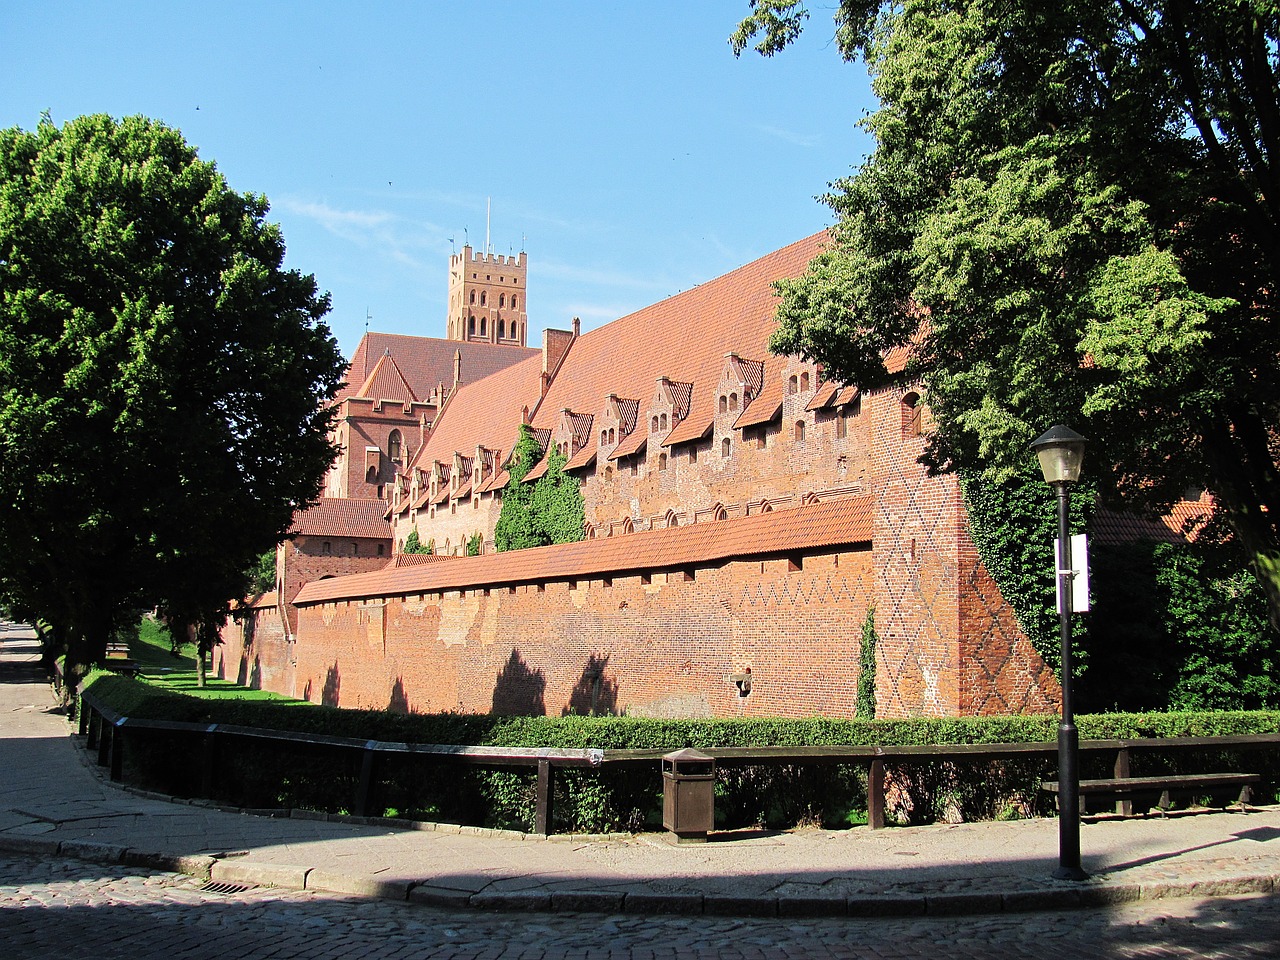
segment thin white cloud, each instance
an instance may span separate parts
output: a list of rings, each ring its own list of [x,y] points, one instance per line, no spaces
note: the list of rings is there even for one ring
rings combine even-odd
[[[821,135],[804,134],[781,128],[763,125],[757,125],[756,130],[768,136],[798,146],[806,148],[813,148],[821,145],[822,139]]]
[[[330,233],[362,248],[380,251],[390,258],[416,269],[422,269],[422,258],[416,255],[426,253],[439,256],[449,247],[444,230],[434,223],[412,220],[384,210],[339,209],[323,202],[284,195],[275,203],[275,210],[311,221]]]

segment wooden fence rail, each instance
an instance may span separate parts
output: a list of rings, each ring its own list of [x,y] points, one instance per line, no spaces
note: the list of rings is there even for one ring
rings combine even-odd
[[[537,770],[534,832],[548,836],[553,830],[555,772],[560,769],[600,770],[611,767],[652,765],[656,777],[660,775],[660,760],[667,750],[609,750],[561,748],[524,748],[391,742],[238,726],[143,719],[123,716],[89,693],[81,694],[80,731],[114,782],[123,779],[124,736],[131,731],[160,731],[190,736],[201,759],[201,794],[212,797],[219,752],[237,740],[255,740],[286,744],[301,750],[322,748],[351,751],[362,759],[351,808],[357,816],[369,816],[374,809],[379,759],[397,755],[417,756],[439,762],[486,767],[519,767]],[[886,765],[953,761],[978,762],[1054,756],[1057,743],[1046,741],[1026,743],[888,745],[831,745],[703,748],[721,766],[863,764],[868,770],[868,824],[875,829],[885,827]],[[1151,750],[1280,748],[1280,733],[1235,736],[1081,740],[1080,749],[1083,753],[1114,752],[1114,776],[1128,778],[1133,752]]]

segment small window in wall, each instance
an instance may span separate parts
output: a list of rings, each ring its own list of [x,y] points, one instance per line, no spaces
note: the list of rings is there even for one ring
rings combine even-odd
[[[724,506],[717,504],[713,513],[713,520],[718,521],[722,521],[727,519],[727,512]]]
[[[516,309],[518,305],[518,298],[513,294],[511,301],[511,305],[512,309]]]
[[[612,466],[606,466],[604,473],[604,478],[606,482],[610,482],[613,478],[613,470]]]
[[[476,302],[476,293],[473,289],[470,293],[469,301],[472,305]]]
[[[480,305],[485,306],[487,302],[486,292],[482,291],[480,295]]]
[[[721,456],[724,458],[728,458],[731,454],[731,439],[726,437],[722,439],[721,446]]]
[[[384,556],[385,550],[385,546],[382,544],[377,544],[377,556]]]
[[[659,454],[658,463],[658,471],[665,471],[667,468],[667,454],[664,452]]]
[[[630,474],[633,477],[639,477],[639,457],[632,457],[629,464]]]
[[[738,411],[738,395],[732,392],[729,396],[729,404],[728,408],[730,412]]]
[[[627,534],[634,532],[634,525],[631,517],[625,517],[622,523],[622,533]]]
[[[358,543],[356,542],[351,542],[352,551],[352,555],[357,556],[359,552]]]
[[[321,551],[322,555],[331,555],[332,551],[332,547],[331,542],[327,541],[323,541]]]
[[[659,416],[660,430],[664,432],[668,429],[668,419],[667,414],[663,413]]]
[[[795,422],[794,429],[794,438],[796,442],[803,442],[805,438],[805,422],[801,420]]]
[[[393,430],[389,433],[387,454],[389,459],[393,461],[399,461],[401,457],[402,447],[402,433],[398,430]]]
[[[728,397],[722,394],[719,399],[719,412],[723,414],[728,412]]]
[[[906,437],[919,437],[921,430],[921,420],[922,408],[919,395],[912,391],[903,397],[901,403],[901,413],[902,435]]]
[[[611,445],[615,444],[616,440],[616,433],[614,428],[609,428],[608,433],[608,443]]]
[[[476,324],[474,315],[469,317],[469,321],[468,330],[470,335],[474,335],[476,332]]]
[[[506,338],[506,329],[505,320],[500,318],[498,326],[498,334],[499,338]]]
[[[800,376],[800,392],[806,392],[809,390],[810,382],[810,376],[808,372],[803,372]]]
[[[674,528],[679,526],[679,519],[673,511],[668,511],[665,524],[667,528]]]
[[[789,395],[798,393],[798,380],[797,376],[793,375],[789,378],[787,392]]]
[[[479,332],[481,336],[485,336],[487,333],[487,320],[483,315],[480,319],[480,325]]]
[[[499,307],[501,308],[505,307],[505,294],[500,294]]]
[[[839,411],[835,418],[835,435],[837,439],[844,439],[847,435],[847,422],[845,412]]]
[[[652,417],[651,426],[651,433],[657,433],[659,429],[659,420],[656,415]]]
[[[698,451],[696,445],[690,445],[688,458],[689,464],[696,464],[698,460]]]

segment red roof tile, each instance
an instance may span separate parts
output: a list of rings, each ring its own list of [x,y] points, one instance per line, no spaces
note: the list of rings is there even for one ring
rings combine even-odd
[[[702,523],[601,539],[466,558],[412,569],[386,569],[371,573],[312,582],[303,588],[294,601],[301,605],[332,600],[392,596],[499,584],[592,577],[627,571],[678,568],[733,559],[869,543],[873,534],[874,497],[863,496],[829,501],[733,520]]]
[[[1111,544],[1150,541],[1176,543],[1193,539],[1203,525],[1215,513],[1216,505],[1211,496],[1206,493],[1196,500],[1184,500],[1174,505],[1168,514],[1159,518],[1101,508],[1095,514],[1090,533],[1095,542]]]
[[[410,386],[392,356],[385,354],[379,358],[363,383],[353,396],[403,404],[420,399]]]
[[[334,498],[322,498],[310,509],[295,515],[291,534],[314,536],[348,537],[391,540],[391,526],[384,517],[386,502],[380,499]]]
[[[526,359],[540,357],[540,351],[532,348],[464,342],[437,338],[371,332],[365,334],[357,348],[347,372],[347,388],[338,395],[339,400],[355,394],[365,382],[380,358],[389,351],[416,397],[422,399],[429,397],[441,381],[451,387],[453,383],[455,355],[461,354],[462,382],[472,383]]]
[[[597,450],[597,443],[593,433],[587,437],[587,442],[566,463],[564,469],[568,470],[584,468],[595,462]]]
[[[429,554],[396,554],[383,569],[394,569],[404,567],[416,566],[455,559],[448,555],[427,553]]]
[[[772,375],[766,377],[759,396],[754,397],[734,423],[736,429],[767,424],[778,417],[782,409],[784,390],[781,374],[781,366],[779,363],[772,371]]]
[[[704,411],[698,414],[689,416],[682,420],[667,436],[662,442],[662,446],[671,446],[679,443],[700,440],[710,434],[714,425],[714,420],[713,416]]]
[[[648,437],[647,431],[642,427],[637,427],[625,436],[618,444],[608,458],[610,460],[616,460],[636,454],[645,448]]]

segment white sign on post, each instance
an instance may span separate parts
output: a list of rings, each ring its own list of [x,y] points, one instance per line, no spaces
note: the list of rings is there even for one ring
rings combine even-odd
[[[1072,612],[1085,612],[1090,609],[1089,598],[1089,570],[1087,534],[1078,534],[1071,537],[1072,586],[1071,593]],[[1061,572],[1055,576],[1055,593],[1058,612],[1062,613]],[[1056,568],[1060,555],[1060,540],[1054,538],[1054,560]]]

